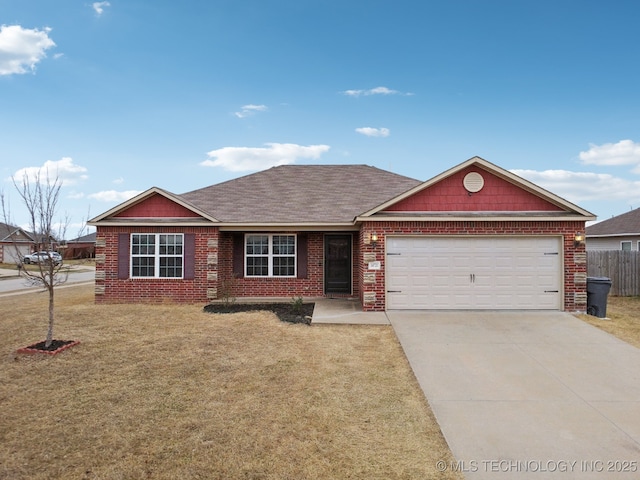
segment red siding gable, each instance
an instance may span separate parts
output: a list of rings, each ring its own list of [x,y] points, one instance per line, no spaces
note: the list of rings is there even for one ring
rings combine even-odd
[[[137,218],[189,218],[191,217],[200,218],[200,216],[188,209],[158,194],[156,194],[136,204],[119,213],[114,217]]]
[[[463,211],[563,211],[563,209],[534,194],[527,191],[476,166],[470,166],[389,207],[386,211],[422,212]],[[463,179],[469,172],[478,172],[484,179],[484,187],[478,192],[470,194],[463,185]]]

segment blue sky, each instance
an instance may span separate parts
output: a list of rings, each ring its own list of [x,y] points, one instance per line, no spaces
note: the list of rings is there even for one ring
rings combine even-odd
[[[113,0],[99,2],[67,0],[0,0],[0,186],[10,203],[13,220],[22,226],[27,221],[10,179],[46,167],[63,181],[59,212],[71,217],[70,238],[86,216],[95,216],[153,185],[182,193],[284,163],[309,164],[369,164],[424,181],[476,155],[516,173],[606,219],[640,205],[640,1],[543,0],[351,1],[337,0],[213,0],[209,1]]]

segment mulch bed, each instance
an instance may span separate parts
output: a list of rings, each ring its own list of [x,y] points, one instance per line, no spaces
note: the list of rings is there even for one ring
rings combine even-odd
[[[53,340],[50,346],[46,348],[46,342],[44,341],[36,343],[27,347],[21,348],[17,350],[17,353],[26,354],[41,354],[54,355],[74,346],[80,343],[79,341],[67,340]]]
[[[301,323],[310,325],[315,303],[304,303],[295,310],[293,305],[288,303],[243,303],[217,304],[208,304],[204,307],[204,311],[210,313],[235,313],[255,311],[270,311],[276,314],[281,321],[292,323]]]

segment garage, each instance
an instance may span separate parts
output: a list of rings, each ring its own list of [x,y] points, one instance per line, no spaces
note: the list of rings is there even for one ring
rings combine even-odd
[[[500,237],[482,236],[388,236],[386,240],[386,299],[387,309],[504,309],[561,310],[563,305],[562,250],[562,238],[558,236],[504,236]]]
[[[22,260],[26,254],[27,255],[31,253],[31,245],[21,245],[5,244],[0,247],[2,250],[2,262],[5,263],[15,264],[22,263]]]

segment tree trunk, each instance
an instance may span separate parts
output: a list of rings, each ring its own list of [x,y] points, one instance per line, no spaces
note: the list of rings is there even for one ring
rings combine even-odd
[[[53,276],[51,276],[51,281],[48,286],[49,296],[49,318],[47,335],[45,343],[45,348],[49,348],[53,340],[54,316],[54,293]]]

